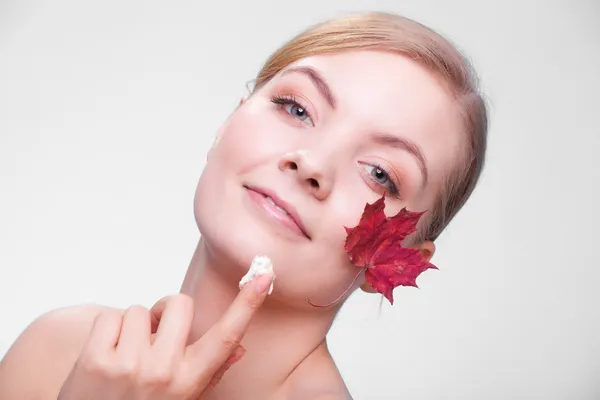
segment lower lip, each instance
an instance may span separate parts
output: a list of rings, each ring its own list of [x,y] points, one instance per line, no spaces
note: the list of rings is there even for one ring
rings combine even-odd
[[[267,216],[270,219],[278,223],[285,228],[305,238],[306,236],[293,219],[288,215],[283,213],[262,194],[252,190],[248,189],[249,196],[252,200],[260,209],[264,211]]]

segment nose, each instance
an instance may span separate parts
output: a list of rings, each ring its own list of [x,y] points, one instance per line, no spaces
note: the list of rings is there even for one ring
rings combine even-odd
[[[279,169],[285,173],[293,174],[298,181],[302,188],[315,197],[320,200],[325,200],[330,194],[332,189],[333,179],[332,173],[326,170],[323,164],[312,158],[306,150],[297,150],[286,154],[279,160]]]

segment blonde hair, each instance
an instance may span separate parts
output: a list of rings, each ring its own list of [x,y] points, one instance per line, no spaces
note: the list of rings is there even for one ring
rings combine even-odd
[[[291,63],[310,56],[354,50],[369,49],[397,53],[410,57],[444,80],[457,103],[461,112],[466,142],[464,157],[448,175],[425,222],[411,238],[413,242],[419,243],[425,240],[435,240],[466,202],[474,189],[483,169],[486,149],[488,123],[486,106],[478,88],[478,79],[470,63],[460,51],[441,35],[421,24],[405,17],[383,12],[370,12],[350,15],[329,20],[311,27],[286,43],[272,54],[258,73],[253,91],[258,90],[279,72]]]

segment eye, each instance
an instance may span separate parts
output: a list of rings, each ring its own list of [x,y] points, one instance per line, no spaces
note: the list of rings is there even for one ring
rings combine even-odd
[[[298,120],[310,126],[315,126],[309,113],[303,105],[293,96],[275,96],[270,99],[275,104],[277,104],[279,108],[283,110],[293,118]]]
[[[382,187],[390,194],[397,197],[399,193],[398,188],[398,184],[391,178],[389,173],[381,166],[377,165],[363,164],[363,167],[367,175],[367,179],[369,179],[376,184]]]

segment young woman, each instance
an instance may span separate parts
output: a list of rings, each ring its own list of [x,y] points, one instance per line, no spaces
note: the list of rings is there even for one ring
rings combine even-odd
[[[427,261],[435,254],[433,242],[471,195],[483,167],[487,127],[486,109],[469,64],[451,44],[431,30],[407,18],[383,13],[369,13],[334,19],[310,28],[275,52],[259,72],[251,96],[243,99],[219,130],[195,192],[195,216],[201,236],[179,294],[166,297],[149,310],[137,305],[124,310],[87,306],[52,311],[33,322],[10,349],[0,367],[0,398],[7,399],[312,399],[346,399],[351,397],[327,349],[325,337],[344,299],[359,287],[374,292],[362,275],[340,301],[327,308],[316,308],[307,302],[326,304],[340,296],[353,281],[357,271],[344,250],[345,228],[356,225],[366,205],[385,196],[386,215],[394,215],[404,206],[413,211],[425,211],[416,231],[402,245],[418,249]],[[239,289],[238,283],[256,255],[267,255],[273,262],[276,276],[265,274]]]

